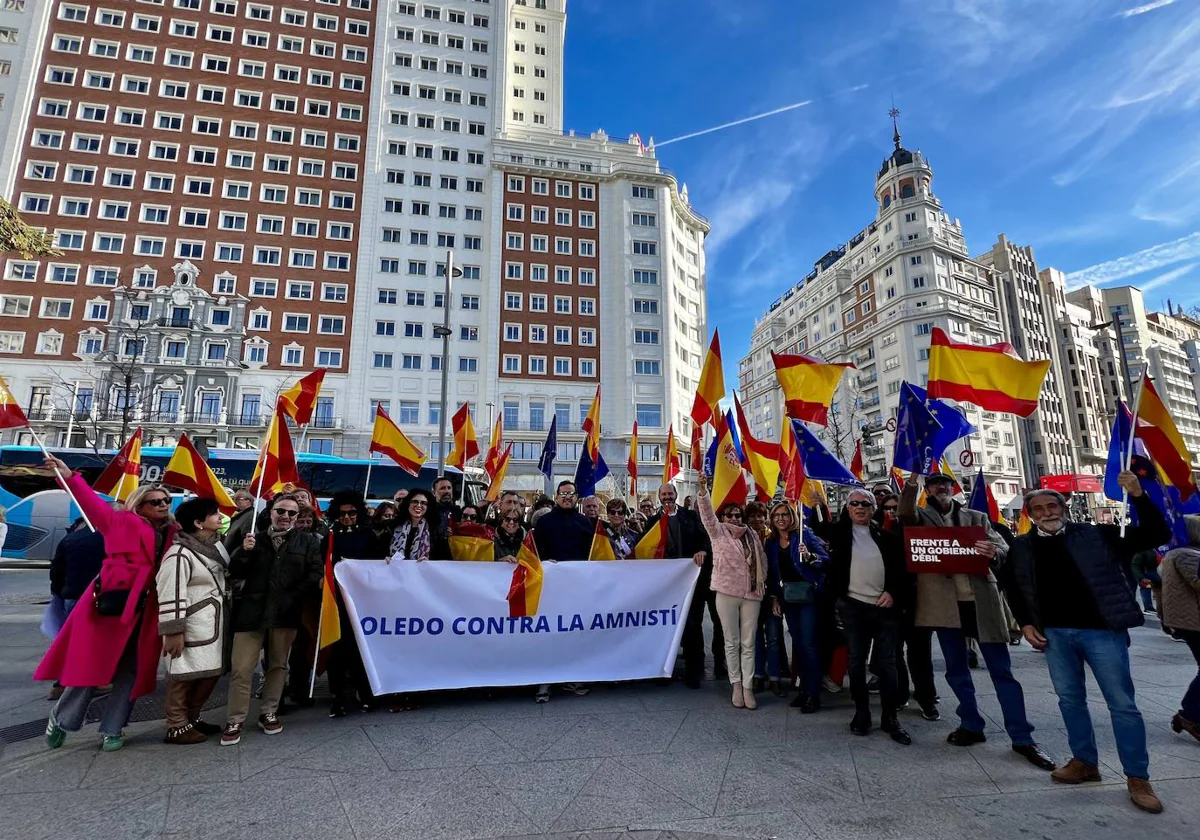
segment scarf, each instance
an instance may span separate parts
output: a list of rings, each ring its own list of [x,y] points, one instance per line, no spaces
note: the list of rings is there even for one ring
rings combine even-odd
[[[229,560],[229,555],[220,540],[213,542],[206,542],[199,539],[194,535],[181,532],[175,537],[178,544],[199,557],[202,563],[208,568],[215,578],[219,580],[218,573],[224,574],[228,570]]]
[[[402,524],[396,531],[390,549],[391,556],[399,555],[399,559],[428,560],[431,552],[431,538],[428,523],[423,518],[418,524],[414,533],[411,520]]]
[[[268,528],[267,535],[271,541],[275,550],[278,551],[280,547],[292,529],[276,530],[273,526]]]

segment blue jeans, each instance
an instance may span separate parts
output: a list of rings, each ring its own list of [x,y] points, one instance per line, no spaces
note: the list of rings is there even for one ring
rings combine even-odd
[[[979,647],[997,694],[1003,715],[1005,729],[1014,745],[1033,745],[1033,727],[1028,720],[1021,686],[1012,675],[1009,651],[1007,644],[979,642]],[[936,631],[946,664],[946,679],[958,701],[956,712],[964,729],[981,734],[985,728],[985,720],[979,711],[969,666],[966,638],[962,630],[953,628],[940,628]]]
[[[798,659],[798,670],[801,680],[801,691],[812,697],[819,698],[821,689],[821,665],[818,634],[818,604],[783,604],[782,608]]]
[[[756,676],[777,680],[781,677],[780,663],[782,627],[782,619],[773,616],[768,600],[764,600],[760,614],[756,645]]]
[[[1125,775],[1131,778],[1149,779],[1149,760],[1144,720],[1136,705],[1128,653],[1129,637],[1128,632],[1093,629],[1046,628],[1044,634],[1048,641],[1045,655],[1073,756],[1093,766],[1098,766],[1098,752],[1087,702],[1084,663],[1089,666],[1109,709],[1118,752]]]
[[[1198,672],[1192,681],[1181,702],[1180,714],[1191,722],[1200,722],[1200,631],[1184,630],[1178,630],[1178,634],[1187,644],[1197,662]]]
[[[1138,589],[1145,611],[1153,611],[1154,609],[1153,594],[1151,588],[1144,588],[1139,586]]]
[[[112,690],[106,701],[99,728],[101,735],[119,735],[129,719],[134,705],[132,694],[137,678],[137,653],[139,628],[132,635],[118,663],[113,677]],[[72,687],[64,689],[51,714],[53,721],[64,730],[74,733],[82,727],[89,707],[96,694],[97,687]]]

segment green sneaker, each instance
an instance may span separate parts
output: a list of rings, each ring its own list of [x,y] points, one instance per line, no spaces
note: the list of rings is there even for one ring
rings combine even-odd
[[[45,738],[47,745],[50,749],[56,749],[62,746],[67,735],[67,731],[57,724],[52,715],[49,718],[45,734]]]
[[[104,735],[102,741],[101,750],[107,752],[114,752],[121,749],[125,742],[125,735],[122,733],[117,735]]]

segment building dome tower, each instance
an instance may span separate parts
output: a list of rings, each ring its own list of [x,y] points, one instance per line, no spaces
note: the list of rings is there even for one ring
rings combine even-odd
[[[875,193],[880,212],[886,210],[897,200],[917,197],[932,198],[931,187],[933,171],[920,153],[908,150],[903,147],[897,121],[900,111],[892,107],[888,114],[893,118],[894,133],[893,138],[894,150],[890,156],[884,160],[877,177]]]

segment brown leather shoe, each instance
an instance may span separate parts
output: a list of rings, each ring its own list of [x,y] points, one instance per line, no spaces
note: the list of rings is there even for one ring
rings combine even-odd
[[[1144,811],[1155,814],[1163,813],[1163,805],[1155,793],[1149,781],[1145,779],[1131,777],[1126,780],[1131,800],[1135,806]]]
[[[1071,758],[1067,764],[1051,773],[1052,780],[1059,783],[1068,784],[1078,784],[1086,782],[1101,782],[1101,775],[1097,768],[1077,758]]]
[[[205,735],[196,729],[194,725],[190,723],[185,726],[168,730],[164,739],[164,743],[179,745],[190,745],[204,743],[207,739]]]
[[[1200,725],[1186,718],[1180,713],[1176,713],[1172,720],[1172,730],[1177,733],[1184,731],[1188,732],[1196,740],[1200,741]]]

